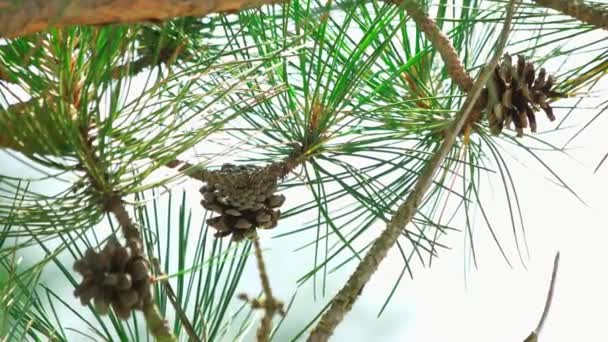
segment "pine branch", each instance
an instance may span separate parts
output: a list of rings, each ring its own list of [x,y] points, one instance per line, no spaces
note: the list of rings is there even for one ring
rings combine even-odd
[[[193,326],[192,325],[186,314],[178,302],[177,297],[168,279],[161,279],[164,275],[162,274],[159,262],[157,258],[154,258],[153,261],[157,275],[158,273],[157,281],[160,281],[165,290],[170,301],[175,310],[177,315],[182,323],[184,329],[189,337],[190,341],[199,342],[202,340],[197,336]]]
[[[523,342],[537,342],[540,334],[542,330],[550,309],[552,303],[555,286],[559,264],[560,254],[558,251],[554,259],[554,263],[549,289],[546,300],[544,309],[539,322],[536,328]]]
[[[85,160],[82,161],[84,169],[91,185],[104,209],[114,215],[121,229],[126,241],[135,240],[140,246],[144,245],[138,228],[127,212],[124,201],[121,195],[102,181],[108,178],[103,164],[95,154],[91,139],[86,129],[83,129],[81,133],[84,143],[84,152]],[[166,320],[162,316],[153,300],[153,294],[150,289],[150,293],[145,297],[143,311],[146,323],[150,331],[157,341],[162,342],[176,342],[177,340],[170,330]],[[90,170],[101,170],[102,174],[97,174]]]
[[[273,317],[277,312],[282,313],[283,303],[276,299],[273,295],[263,257],[258,235],[256,234],[253,239],[258,270],[260,275],[260,279],[265,297],[262,306],[265,311],[256,335],[257,335],[257,342],[265,342],[269,341],[272,330],[272,321]]]
[[[143,311],[147,326],[150,331],[155,338],[157,342],[177,342],[177,338],[172,334],[166,320],[162,316],[151,296],[149,296],[145,301]]]
[[[452,79],[463,91],[467,92],[471,90],[474,82],[473,79],[465,69],[455,49],[448,38],[439,28],[436,24],[423,10],[415,0],[390,0],[403,7],[412,18],[420,30],[424,33],[426,37],[437,50],[444,61],[448,74]]]
[[[454,144],[457,136],[461,130],[491,74],[493,70],[498,63],[506,44],[512,21],[516,0],[511,0],[508,6],[507,14],[504,24],[493,58],[483,69],[481,75],[474,84],[457,116],[451,129],[447,131],[442,144],[429,161],[406,200],[398,209],[387,225],[386,229],[382,233],[374,242],[368,252],[359,264],[344,286],[332,299],[329,307],[309,336],[308,341],[313,342],[327,341],[333,334],[336,328],[351,309],[365,285],[378,268],[390,249],[396,242],[407,224],[411,221],[422,201],[425,194],[431,185],[437,171]]]
[[[46,30],[53,27],[63,27],[71,25],[106,25],[110,24],[165,20],[177,17],[191,16],[198,17],[214,13],[231,12],[279,2],[283,0],[229,0],[225,1],[213,0],[93,0],[86,1],[76,0],[48,0],[44,1],[36,0],[24,0],[15,2],[5,0],[0,2],[0,38],[10,38],[26,35]]]
[[[550,8],[577,19],[583,22],[608,31],[608,7],[602,6],[598,3],[591,3],[581,0],[533,0],[539,5]]]
[[[281,161],[269,164],[265,168],[266,174],[271,175],[277,178],[282,178],[286,176],[298,166],[306,161],[306,156],[295,149],[291,156],[289,156]],[[199,166],[177,159],[164,163],[164,166],[174,169],[183,174],[189,177],[203,182],[207,182],[211,171],[204,169]]]

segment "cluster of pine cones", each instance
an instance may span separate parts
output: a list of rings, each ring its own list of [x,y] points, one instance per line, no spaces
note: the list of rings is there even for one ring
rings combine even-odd
[[[83,276],[83,280],[76,288],[74,293],[80,300],[83,305],[89,305],[92,299],[97,312],[101,314],[107,314],[110,305],[117,316],[122,319],[128,319],[134,309],[143,309],[144,302],[150,294],[150,277],[149,266],[143,255],[140,243],[134,239],[127,240],[127,246],[122,246],[113,235],[99,253],[90,248],[86,251],[83,258],[75,262],[74,270]]]
[[[545,112],[550,121],[555,121],[553,110],[548,101],[554,98],[565,97],[564,94],[554,91],[555,79],[548,75],[543,67],[537,74],[532,63],[526,61],[525,56],[518,56],[517,63],[513,66],[511,56],[506,54],[502,62],[496,67],[492,76],[482,93],[478,105],[486,110],[489,127],[492,134],[497,135],[501,133],[503,128],[513,123],[519,137],[523,136],[523,129],[529,127],[532,132],[536,132],[537,126],[535,113],[541,109]]]
[[[207,224],[217,230],[215,237],[222,237],[232,235],[233,241],[240,241],[253,235],[256,228],[270,229],[276,227],[280,214],[279,207],[285,202],[285,196],[275,193],[278,187],[277,178],[262,168],[250,165],[237,166],[230,164],[224,164],[219,171],[209,172],[206,183],[200,190],[204,198],[201,203],[204,208],[219,214],[218,216],[208,219]]]

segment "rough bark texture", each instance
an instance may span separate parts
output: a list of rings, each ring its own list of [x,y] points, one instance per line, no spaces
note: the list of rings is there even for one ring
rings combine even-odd
[[[282,0],[23,0],[19,1],[9,0],[0,0],[0,37],[7,38],[21,36],[45,30],[52,27],[62,27],[70,25],[101,25],[117,23],[126,23],[164,20],[176,17],[187,16],[204,16],[211,13],[230,12],[256,7],[266,4],[282,2]]]
[[[328,309],[324,314],[308,338],[308,342],[325,342],[333,335],[335,329],[345,317],[362,291],[363,287],[369,280],[398,238],[405,227],[411,220],[416,212],[437,171],[440,167],[444,159],[451,149],[459,133],[466,121],[478,98],[490,77],[492,71],[500,59],[510,30],[516,0],[511,0],[501,35],[493,57],[482,71],[481,75],[474,84],[467,97],[463,106],[455,118],[452,128],[448,130],[441,145],[431,158],[406,200],[398,209],[387,225],[386,229],[382,233],[374,242],[372,246],[343,287],[333,298]]]
[[[416,23],[420,31],[424,32],[426,37],[438,51],[444,62],[448,73],[452,79],[462,90],[467,92],[471,90],[474,82],[472,78],[465,69],[456,51],[448,38],[439,28],[432,19],[428,17],[417,2],[413,0],[393,0],[393,2],[399,4],[403,7]]]
[[[553,9],[586,23],[605,30],[608,30],[608,7],[604,4],[587,2],[582,0],[533,0],[539,5]]]

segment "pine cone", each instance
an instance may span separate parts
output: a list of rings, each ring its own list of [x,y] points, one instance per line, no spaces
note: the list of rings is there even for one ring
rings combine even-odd
[[[492,134],[497,135],[501,133],[503,128],[513,123],[517,132],[517,137],[522,137],[524,128],[530,127],[531,132],[537,132],[537,123],[535,113],[541,109],[545,112],[550,121],[556,120],[552,108],[548,102],[549,99],[565,97],[564,94],[552,90],[556,80],[551,76],[547,76],[545,69],[541,68],[537,74],[532,63],[526,61],[524,56],[518,56],[517,64],[513,66],[510,54],[505,54],[503,62],[495,68],[494,72],[482,93],[478,103],[486,108],[488,123]]]
[[[220,215],[209,219],[207,224],[217,230],[215,237],[221,237],[232,235],[233,240],[240,241],[253,235],[255,229],[260,228],[270,229],[276,226],[281,211],[277,210],[285,201],[285,196],[275,194],[278,188],[277,178],[262,168],[250,165],[238,166],[230,164],[224,164],[219,171],[209,172],[208,182],[200,190],[203,196],[201,203],[204,208]]]
[[[100,252],[95,252],[91,247],[85,252],[85,256],[74,264],[74,270],[83,276],[83,280],[76,288],[74,292],[75,296],[80,298],[82,305],[89,305],[92,299],[99,314],[107,314],[109,307],[113,308],[116,315],[122,319],[128,319],[134,309],[142,310],[144,301],[150,293],[150,277],[148,264],[142,253],[141,245],[138,241],[130,239],[125,246],[121,246],[116,237],[112,236]]]

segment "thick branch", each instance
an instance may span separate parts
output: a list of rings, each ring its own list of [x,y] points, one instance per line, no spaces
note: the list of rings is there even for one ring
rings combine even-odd
[[[582,0],[533,0],[539,5],[553,9],[563,13],[564,14],[575,18],[583,22],[608,31],[608,7],[604,5],[590,3]]]
[[[176,17],[191,16],[204,16],[212,13],[231,12],[249,8],[258,7],[262,5],[281,2],[283,0],[24,0],[18,1],[0,0],[0,38],[10,38],[42,31],[52,27],[64,27],[70,25],[98,25],[166,20]]]
[[[316,342],[327,341],[337,326],[351,309],[362,290],[396,241],[405,227],[412,219],[430,186],[437,171],[440,167],[444,159],[451,149],[469,114],[475,105],[476,101],[500,58],[510,30],[516,0],[511,0],[502,32],[493,57],[482,71],[481,75],[474,84],[466,99],[464,104],[456,117],[452,128],[448,130],[441,145],[432,157],[418,179],[416,184],[404,203],[398,208],[395,214],[388,223],[386,228],[373,244],[344,286],[331,301],[330,306],[308,338],[308,342]]]
[[[401,5],[413,19],[418,27],[437,50],[441,56],[445,64],[448,74],[452,79],[462,90],[467,92],[471,90],[474,82],[472,78],[466,70],[450,40],[439,28],[431,18],[430,19],[415,0],[392,0],[393,2]]]

